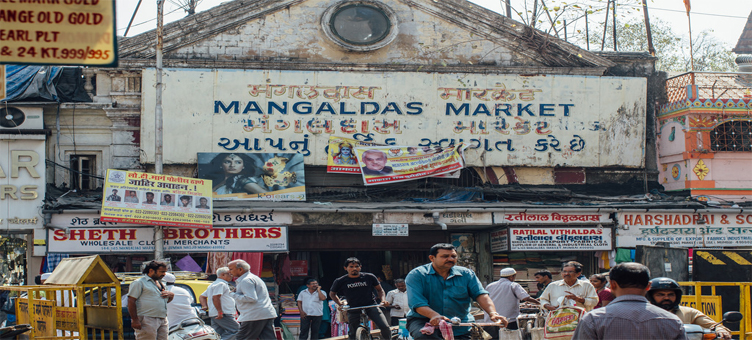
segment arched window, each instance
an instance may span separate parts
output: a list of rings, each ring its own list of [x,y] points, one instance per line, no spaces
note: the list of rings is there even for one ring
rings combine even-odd
[[[717,126],[710,134],[711,146],[711,151],[752,151],[752,122],[748,121],[730,121]]]

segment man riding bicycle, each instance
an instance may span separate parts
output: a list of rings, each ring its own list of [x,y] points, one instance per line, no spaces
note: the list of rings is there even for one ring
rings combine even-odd
[[[441,333],[437,331],[430,334],[425,334],[420,330],[429,322],[431,326],[438,327],[442,321],[451,322],[451,318],[456,317],[465,323],[475,320],[469,312],[472,300],[476,300],[484,311],[488,313],[491,320],[505,327],[507,323],[506,318],[498,314],[492,301],[488,294],[473,271],[467,268],[455,265],[457,261],[457,253],[454,245],[443,243],[432,246],[429,255],[431,263],[417,267],[410,272],[406,279],[408,298],[410,310],[407,316],[407,327],[413,339],[441,339]],[[456,339],[470,339],[469,327],[454,327],[452,331]]]
[[[351,257],[345,260],[345,269],[347,274],[336,279],[333,283],[329,294],[333,301],[339,306],[344,305],[338,296],[344,296],[349,307],[351,308],[360,307],[378,304],[372,292],[374,288],[379,295],[380,301],[384,301],[385,294],[375,275],[369,273],[361,272],[361,263],[356,257]],[[372,307],[364,310],[368,316],[377,326],[381,332],[381,339],[390,339],[391,331],[386,318],[380,307]],[[358,326],[360,322],[360,316],[361,310],[351,310],[347,312],[349,328],[348,333],[349,339],[355,339]]]

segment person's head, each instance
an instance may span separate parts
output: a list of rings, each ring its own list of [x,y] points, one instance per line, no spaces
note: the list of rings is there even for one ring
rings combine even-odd
[[[223,158],[221,165],[223,170],[225,174],[239,174],[244,170],[246,165],[243,159],[239,156],[235,154],[229,154]]]
[[[429,259],[432,263],[435,270],[440,270],[442,271],[449,270],[456,264],[458,255],[457,254],[456,249],[452,244],[444,243],[439,243],[432,246],[429,252]]]
[[[348,276],[353,277],[358,277],[360,274],[361,268],[361,264],[360,260],[354,257],[351,257],[346,259],[344,266],[345,271],[347,272]]]
[[[337,154],[337,155],[342,156],[350,156],[352,153],[352,145],[347,142],[343,142],[339,144],[339,150]]]
[[[250,270],[250,266],[246,261],[242,260],[234,260],[230,262],[229,261],[228,266],[229,270],[232,275],[237,278],[243,275],[249,271]]]
[[[190,204],[191,200],[191,196],[184,195],[180,197],[181,204],[184,206],[188,206]]]
[[[606,275],[602,274],[594,274],[590,276],[589,280],[594,287],[598,290],[599,290],[606,287],[607,281]]]
[[[165,273],[164,277],[163,278],[164,282],[168,285],[174,285],[176,278],[172,273]]]
[[[217,269],[216,273],[217,277],[228,282],[233,280],[233,276],[230,272],[230,269],[227,267],[221,267]]]
[[[363,153],[363,161],[368,169],[376,171],[381,171],[386,165],[387,159],[387,155],[383,151],[372,149],[373,150],[368,150]]]
[[[154,280],[161,280],[165,275],[167,271],[167,265],[164,261],[153,260],[146,264],[142,272],[144,274]]]
[[[510,267],[509,268],[505,268],[500,271],[500,276],[501,278],[505,278],[512,282],[515,281],[516,275],[516,270]]]
[[[537,272],[534,275],[535,280],[540,284],[545,285],[551,282],[552,280],[552,275],[550,271],[546,270],[541,270]]]
[[[210,162],[211,169],[212,174],[210,176],[218,179],[241,175],[250,176],[255,172],[252,159],[244,153],[219,153]]]
[[[681,302],[682,295],[683,293],[680,286],[675,280],[665,277],[659,277],[650,280],[650,287],[646,295],[647,298],[651,303],[668,311],[675,309]]]
[[[145,194],[146,196],[147,201],[151,202],[152,200],[153,202],[154,197],[154,193],[152,192],[148,192]]]
[[[646,290],[650,285],[649,279],[650,275],[648,268],[641,264],[633,262],[625,262],[617,265],[610,270],[609,275],[611,290],[614,295],[618,297],[622,295],[645,295]]]
[[[172,195],[168,194],[164,194],[164,196],[163,197],[165,202],[170,203],[172,200]]]
[[[118,190],[116,189],[112,189],[112,193],[113,195],[118,193]]]
[[[409,154],[416,154],[417,152],[417,148],[415,147],[407,147],[407,150]]]
[[[564,264],[562,268],[561,274],[564,281],[570,284],[576,281],[579,276],[581,275],[582,271],[582,264],[578,262],[574,261],[569,261]]]
[[[199,201],[200,205],[202,206],[206,206],[208,202],[208,199],[204,197],[201,197]]]
[[[401,292],[405,292],[406,290],[406,283],[404,279],[399,278],[394,280],[395,287]]]
[[[130,197],[136,197],[137,195],[136,191],[129,191],[128,193]]]
[[[318,289],[319,285],[317,280],[313,278],[306,280],[306,285],[309,290],[310,291],[312,292]]]

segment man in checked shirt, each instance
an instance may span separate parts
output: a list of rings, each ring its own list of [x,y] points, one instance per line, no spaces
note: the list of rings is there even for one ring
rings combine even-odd
[[[638,263],[631,262],[619,264],[610,270],[611,289],[616,298],[605,307],[594,310],[584,315],[577,326],[572,340],[599,339],[646,339],[687,340],[686,336],[680,319],[673,314],[649,303],[645,295],[650,286],[648,268]]]

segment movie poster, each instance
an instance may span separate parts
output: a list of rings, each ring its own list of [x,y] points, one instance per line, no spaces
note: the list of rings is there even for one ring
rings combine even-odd
[[[228,153],[198,153],[198,177],[202,179],[211,179],[213,184],[212,191],[215,200],[257,200],[280,201],[306,201],[305,187],[304,158],[302,154],[294,153],[248,153],[230,152]]]

